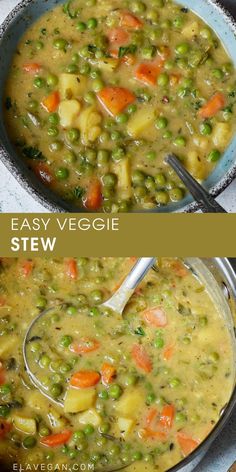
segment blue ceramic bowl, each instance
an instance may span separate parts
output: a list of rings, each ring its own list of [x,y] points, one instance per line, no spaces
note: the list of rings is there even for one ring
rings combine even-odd
[[[57,5],[65,2],[62,0],[23,0],[9,15],[0,28],[0,100],[2,103],[4,88],[12,58],[20,38],[30,24],[36,20],[43,14]],[[33,174],[28,168],[16,151],[8,137],[4,123],[2,107],[0,109],[0,140],[1,146],[0,150],[2,159],[5,164],[10,171],[29,193],[34,196],[37,200],[51,211],[55,212],[70,211],[79,212],[83,211],[62,200],[62,199],[43,185]],[[191,9],[209,24],[223,42],[236,67],[236,23],[227,11],[215,0],[184,0],[180,1],[182,5]],[[204,183],[205,188],[210,191],[213,196],[219,195],[232,181],[236,175],[236,135],[213,172]],[[187,195],[185,199],[175,204],[171,204],[166,207],[154,209],[152,212],[173,212],[178,211],[191,212],[197,210],[197,205],[193,200],[191,196]]]

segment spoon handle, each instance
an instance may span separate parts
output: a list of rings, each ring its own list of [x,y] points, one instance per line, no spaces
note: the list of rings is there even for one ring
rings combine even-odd
[[[128,301],[133,293],[135,289],[142,280],[148,271],[154,264],[156,258],[148,258],[144,257],[139,259],[138,260],[122,284],[114,295],[106,302],[103,305],[113,310],[117,313],[122,314],[123,311]]]
[[[180,161],[178,160],[176,156],[171,154],[167,156],[165,160],[167,164],[169,164],[175,171],[179,177],[186,186],[189,191],[193,197],[198,203],[201,210],[205,213],[227,213],[226,210],[221,207],[216,201],[191,175],[184,167]]]

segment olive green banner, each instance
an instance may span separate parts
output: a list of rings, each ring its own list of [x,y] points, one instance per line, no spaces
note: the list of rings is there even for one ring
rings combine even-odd
[[[0,257],[22,256],[29,257],[48,255],[59,256],[137,256],[176,256],[185,257],[189,256],[208,257],[236,257],[236,242],[235,238],[236,220],[236,215],[212,214],[129,214],[110,215],[98,214],[33,214],[1,214],[0,219]]]

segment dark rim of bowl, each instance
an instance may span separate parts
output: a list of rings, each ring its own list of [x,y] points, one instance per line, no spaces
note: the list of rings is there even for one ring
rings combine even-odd
[[[66,211],[70,212],[83,213],[87,211],[77,207],[65,201],[58,195],[46,187],[33,175],[29,175],[29,171],[25,164],[26,176],[22,171],[20,165],[17,166],[16,160],[10,154],[0,141],[0,152],[5,165],[12,174],[21,185],[24,188],[32,195],[32,190],[34,191],[33,195],[39,203],[52,212],[62,212]],[[22,0],[11,11],[0,26],[0,43],[11,22],[17,18],[25,7],[34,2],[34,0]],[[232,183],[236,176],[236,161],[231,169],[224,176],[209,192],[214,197],[218,196]],[[222,3],[218,0],[206,0],[213,8],[221,12],[225,17],[227,22],[233,30],[236,38],[236,20]],[[191,213],[199,210],[199,206],[197,202],[192,202],[187,205],[178,211],[186,213]],[[158,212],[158,209],[148,210],[135,211],[132,213],[154,213]],[[48,0],[44,0],[46,4]]]

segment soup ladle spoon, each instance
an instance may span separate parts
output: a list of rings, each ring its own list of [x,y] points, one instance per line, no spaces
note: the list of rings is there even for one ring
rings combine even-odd
[[[122,314],[125,307],[136,288],[149,270],[155,263],[156,258],[151,258],[146,257],[142,258],[139,258],[121,285],[111,298],[102,304],[99,308],[109,308],[118,316],[122,317]],[[44,387],[31,368],[28,353],[28,348],[31,342],[38,339],[37,332],[37,324],[46,316],[62,310],[65,305],[59,304],[41,312],[30,324],[25,335],[23,343],[23,357],[27,374],[34,385],[40,392],[52,402],[63,408],[63,401],[57,400],[50,395]],[[34,330],[35,335],[32,334]],[[53,345],[53,338],[52,343]]]
[[[193,178],[191,174],[187,171],[180,161],[174,154],[170,154],[165,158],[165,162],[169,165],[174,169],[176,173],[185,185],[193,197],[199,205],[200,209],[205,213],[227,213],[225,209],[221,207],[211,195],[199,184],[197,180]]]

